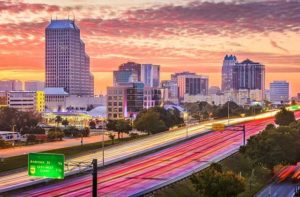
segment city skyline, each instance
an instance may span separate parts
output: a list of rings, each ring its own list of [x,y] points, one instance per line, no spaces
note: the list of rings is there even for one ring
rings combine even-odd
[[[145,64],[150,63],[161,65],[161,80],[168,79],[171,73],[185,70],[202,74],[208,75],[210,79],[210,86],[214,85],[221,86],[221,68],[223,59],[226,54],[234,54],[241,60],[248,58],[266,65],[266,79],[267,89],[270,82],[276,80],[286,80],[290,82],[291,88],[291,97],[300,91],[300,83],[297,77],[300,71],[299,60],[299,45],[293,44],[300,41],[299,32],[299,16],[296,12],[300,6],[300,2],[292,1],[250,1],[242,3],[238,1],[203,1],[164,1],[164,4],[154,0],[134,1],[115,1],[111,3],[104,1],[100,3],[93,1],[76,1],[76,3],[69,1],[58,7],[59,1],[42,1],[43,3],[32,0],[19,2],[0,2],[0,11],[6,14],[0,20],[0,59],[0,79],[39,80],[44,80],[44,73],[45,59],[44,50],[45,46],[44,29],[50,22],[51,17],[61,19],[70,17],[75,19],[81,30],[82,38],[86,44],[86,49],[91,58],[91,70],[95,76],[95,85],[96,93],[105,92],[106,86],[112,85],[112,71],[117,69],[119,65],[128,61],[133,61]],[[94,9],[90,12],[92,5]]]

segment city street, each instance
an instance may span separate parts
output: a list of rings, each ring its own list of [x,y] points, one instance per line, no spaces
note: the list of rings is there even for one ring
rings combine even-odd
[[[40,144],[33,145],[27,146],[23,146],[11,148],[9,148],[1,150],[0,154],[0,158],[4,158],[16,156],[21,155],[25,155],[32,152],[41,152],[56,149],[64,148],[81,145],[81,138],[66,138],[62,141],[57,141]],[[92,135],[94,136],[84,137],[83,139],[83,143],[86,144],[94,143],[103,141],[102,140],[102,135]],[[105,134],[104,141],[109,140],[110,140],[108,136],[106,135]]]

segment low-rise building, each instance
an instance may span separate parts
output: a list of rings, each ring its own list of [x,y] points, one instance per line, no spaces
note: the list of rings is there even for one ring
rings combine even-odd
[[[166,80],[161,82],[162,100],[163,103],[169,103],[178,104],[179,102],[178,91],[179,91],[178,87],[177,82],[176,80]]]
[[[3,107],[8,106],[8,92],[6,91],[0,91],[0,107]]]
[[[35,91],[37,92],[31,91],[10,91],[8,95],[8,106],[12,108],[14,108],[21,111],[32,111],[43,112],[45,109],[45,95],[43,91]]]
[[[22,81],[16,80],[0,80],[0,91],[19,91],[23,90],[23,85]]]
[[[270,83],[270,101],[275,104],[281,104],[281,102],[286,103],[289,101],[289,83],[286,81],[274,81]]]
[[[70,95],[66,92],[65,92],[63,88],[45,88],[46,102],[46,108],[48,112],[52,112],[81,111],[87,111],[99,106],[104,106],[106,103],[106,97],[102,96],[103,95],[95,96],[82,96]]]
[[[45,87],[45,82],[41,81],[25,81],[25,91],[43,91]]]
[[[127,83],[119,84],[119,86],[107,87],[107,118],[110,119],[131,118],[134,118],[139,112],[143,110],[144,106],[144,84],[140,82],[137,82],[133,83]]]

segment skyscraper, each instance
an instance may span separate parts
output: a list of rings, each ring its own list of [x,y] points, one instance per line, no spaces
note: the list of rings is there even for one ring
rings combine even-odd
[[[240,63],[236,63],[232,68],[233,89],[236,90],[244,89],[251,90],[262,90],[262,94],[263,94],[265,87],[265,66],[257,62],[254,62],[248,59]]]
[[[133,72],[137,73],[138,79],[136,80],[141,81],[141,64],[140,64],[133,62],[126,62],[128,63],[124,63],[119,66],[119,70],[121,71],[122,70],[126,70],[135,71]]]
[[[141,80],[147,88],[148,87],[158,87],[160,83],[160,67],[159,65],[147,64],[142,64],[141,67]]]
[[[85,46],[84,42],[80,39],[80,30],[73,20],[52,20],[45,30],[46,36],[46,63],[46,87],[63,87],[65,91],[71,95],[86,96],[94,96],[94,82],[93,76],[90,71],[90,59],[85,50]]]
[[[280,104],[282,102],[288,102],[289,98],[289,83],[286,81],[274,81],[270,83],[270,101],[274,103]]]
[[[233,68],[237,62],[237,60],[236,56],[232,55],[228,56],[227,54],[224,58],[223,62],[222,71],[222,86],[221,88],[223,92],[226,91],[232,90],[233,88]]]

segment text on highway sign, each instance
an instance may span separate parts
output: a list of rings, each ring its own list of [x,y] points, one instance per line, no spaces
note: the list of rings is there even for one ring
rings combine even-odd
[[[64,155],[62,154],[41,153],[29,153],[28,156],[28,175],[31,176],[41,177],[48,178],[59,179],[63,179],[64,177]]]

